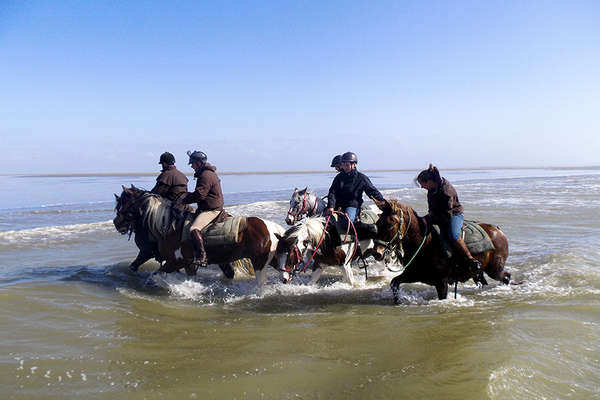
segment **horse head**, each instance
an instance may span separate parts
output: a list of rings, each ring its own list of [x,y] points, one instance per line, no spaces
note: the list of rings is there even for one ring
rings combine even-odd
[[[281,278],[284,283],[290,282],[297,271],[305,269],[317,246],[320,238],[325,227],[325,221],[321,218],[309,218],[289,228],[279,239],[276,253],[280,255],[279,265],[282,274]]]
[[[397,250],[402,256],[403,252],[402,247],[403,231],[404,215],[402,205],[394,199],[381,201],[376,201],[377,206],[382,212],[377,221],[377,233],[375,241],[375,246],[373,252],[373,256],[376,260],[380,261],[385,258],[394,257]]]
[[[307,188],[300,190],[296,187],[290,199],[290,204],[285,221],[288,225],[292,225],[296,222],[302,219],[302,218],[307,212],[307,198],[310,192]]]
[[[144,192],[133,185],[129,188],[122,186],[123,190],[120,196],[115,193],[116,203],[115,210],[117,214],[113,220],[113,223],[118,232],[122,234],[126,234],[130,230],[139,214],[139,208],[135,207],[137,201]]]

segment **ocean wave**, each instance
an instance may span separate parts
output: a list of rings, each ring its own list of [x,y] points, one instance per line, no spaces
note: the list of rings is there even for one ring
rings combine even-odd
[[[104,232],[115,232],[114,226],[111,220],[107,221],[82,224],[43,227],[21,230],[0,232],[0,249],[19,249],[31,247],[45,247],[62,243],[67,243],[71,241],[87,235],[94,235]]]

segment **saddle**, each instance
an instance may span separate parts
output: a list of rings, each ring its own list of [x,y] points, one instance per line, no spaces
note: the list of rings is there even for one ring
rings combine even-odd
[[[376,233],[376,223],[379,215],[368,206],[362,206],[356,221],[354,223],[359,238],[365,236],[369,237],[371,236],[375,237]],[[354,231],[351,227],[348,231],[347,225],[348,221],[345,217],[335,214],[334,217],[337,231],[342,243],[354,242]]]
[[[485,230],[474,221],[464,220],[461,235],[471,254],[477,254],[484,253],[491,250],[494,250],[495,248],[489,236]],[[433,224],[433,234],[438,236],[440,240],[442,253],[446,258],[451,258],[453,254],[453,250],[451,246],[443,235],[441,235],[439,226]]]
[[[240,242],[240,231],[245,230],[246,226],[246,217],[230,216],[226,211],[222,211],[209,225],[202,229],[201,234],[206,242],[206,246],[218,246],[236,244]],[[190,228],[195,218],[195,214],[190,214],[186,216],[182,231],[182,242],[190,240]]]

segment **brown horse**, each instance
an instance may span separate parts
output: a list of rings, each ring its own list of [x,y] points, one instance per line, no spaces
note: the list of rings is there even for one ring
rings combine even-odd
[[[474,278],[466,269],[458,268],[455,260],[444,256],[441,250],[441,243],[438,235],[433,235],[423,218],[419,217],[412,207],[402,204],[393,198],[377,204],[383,212],[377,222],[378,230],[374,255],[375,259],[382,260],[387,252],[391,250],[401,255],[402,262],[406,267],[401,274],[392,279],[391,286],[395,303],[399,303],[399,285],[405,283],[422,282],[436,287],[438,299],[447,299],[448,284],[459,282],[465,282],[472,277],[487,285],[482,273]],[[484,223],[477,223],[486,231],[495,248],[479,254],[472,254],[482,265],[482,271],[495,280],[501,281],[505,284],[509,284],[511,275],[503,269],[508,255],[508,240],[502,231],[497,227]]]
[[[160,256],[165,262],[158,271],[163,272],[173,272],[184,268],[189,277],[196,274],[196,267],[193,262],[194,258],[194,249],[190,240],[182,241],[183,223],[178,223],[174,217],[175,212],[170,201],[152,193],[136,188],[132,184],[131,188],[123,188],[122,196],[117,196],[116,215],[113,222],[117,230],[123,234],[129,232],[134,226],[138,229],[146,229],[149,236],[157,242]],[[251,260],[258,285],[262,286],[266,280],[266,272],[263,268],[270,263],[277,268],[278,257],[274,257],[278,242],[276,234],[280,235],[284,233],[284,229],[277,224],[257,217],[246,217],[244,226],[240,230],[237,241],[225,244],[221,243],[217,244],[212,243],[209,235],[204,242],[210,264],[218,264],[227,278],[233,278],[235,272],[229,263],[245,258]]]

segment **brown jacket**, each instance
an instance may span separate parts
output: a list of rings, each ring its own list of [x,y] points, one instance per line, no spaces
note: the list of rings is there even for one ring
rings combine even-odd
[[[187,193],[183,201],[184,204],[188,204],[196,202],[198,205],[198,211],[219,210],[223,210],[224,200],[220,184],[220,180],[215,172],[217,168],[206,162],[203,168],[193,176],[197,178],[195,190],[192,192]]]
[[[157,183],[151,191],[153,193],[158,194],[172,201],[177,199],[182,193],[186,193],[187,191],[188,178],[173,165],[172,165],[165,168],[156,179]]]
[[[457,193],[454,187],[443,177],[441,183],[436,190],[428,190],[427,197],[431,222],[435,224],[446,225],[450,222],[451,217],[463,213],[463,208],[459,201]]]

